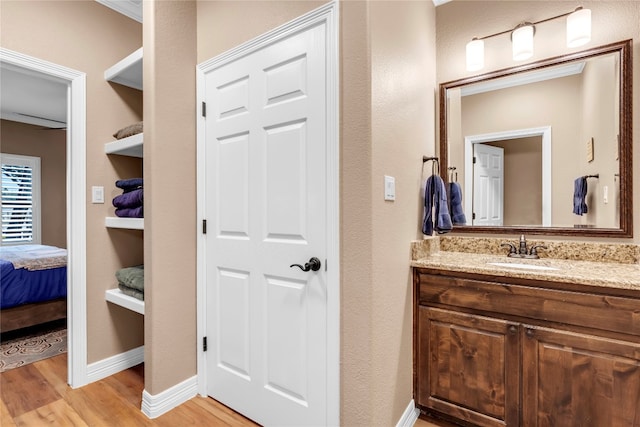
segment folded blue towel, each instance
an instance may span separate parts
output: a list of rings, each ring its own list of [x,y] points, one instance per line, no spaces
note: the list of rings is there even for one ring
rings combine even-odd
[[[114,198],[112,202],[114,207],[119,208],[135,208],[143,205],[143,189],[137,189],[132,191],[119,195]]]
[[[460,184],[457,182],[451,182],[450,185],[451,212],[452,222],[455,225],[466,225],[466,217],[463,210],[462,203],[462,190]]]
[[[134,208],[117,208],[115,211],[116,216],[120,217],[129,218],[143,218],[143,208],[141,205],[140,207]]]
[[[432,235],[433,229],[440,234],[451,231],[453,227],[448,209],[447,196],[446,188],[442,179],[438,175],[433,175],[427,179],[425,187],[425,207],[422,231],[424,235]]]
[[[581,215],[585,214],[589,211],[586,204],[587,186],[587,179],[584,177],[578,177],[574,182],[573,210],[573,214]]]
[[[134,190],[143,187],[143,178],[131,178],[129,179],[117,180],[115,184],[116,186],[117,187],[122,189],[126,192]]]

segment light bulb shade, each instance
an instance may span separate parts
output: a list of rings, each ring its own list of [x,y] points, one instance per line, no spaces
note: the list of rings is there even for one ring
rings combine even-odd
[[[591,9],[579,9],[567,16],[566,25],[567,47],[571,48],[581,46],[587,43],[591,40]]]
[[[484,66],[484,41],[475,39],[466,44],[466,66],[468,71],[476,71],[482,69]]]
[[[512,41],[513,59],[517,61],[528,59],[533,55],[533,43],[534,27],[531,25],[517,27],[512,33]]]

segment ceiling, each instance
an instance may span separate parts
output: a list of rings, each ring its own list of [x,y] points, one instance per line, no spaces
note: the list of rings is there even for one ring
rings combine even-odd
[[[142,4],[142,0],[96,0],[97,2],[102,4],[124,15],[141,23],[143,22]]]
[[[0,68],[0,118],[7,120],[16,121],[51,128],[65,128],[67,119],[67,84],[48,78],[44,78],[36,73],[27,73],[11,68],[7,68],[4,63]]]

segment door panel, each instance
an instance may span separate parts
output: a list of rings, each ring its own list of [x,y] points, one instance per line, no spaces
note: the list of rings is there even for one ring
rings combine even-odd
[[[218,170],[218,182],[225,185],[219,185],[216,217],[217,235],[221,237],[238,238],[248,238],[249,230],[249,195],[248,168],[249,134],[245,133],[227,138],[220,139],[217,144]]]
[[[219,269],[218,286],[218,294],[216,298],[218,317],[217,321],[220,332],[217,336],[218,340],[216,347],[219,351],[218,359],[221,366],[245,379],[249,379],[249,348],[249,327],[250,323],[249,312],[249,274],[245,272]]]
[[[262,425],[326,425],[327,415],[327,283],[325,270],[303,272],[291,264],[303,264],[315,256],[325,263],[327,242],[326,193],[326,89],[325,27],[324,23],[292,35],[218,68],[206,75],[206,103],[212,113],[206,120],[205,216],[215,225],[206,240],[207,334],[215,338],[207,354],[208,394]]]
[[[306,221],[308,214],[306,210],[307,178],[306,157],[306,131],[305,120],[271,128],[266,131],[266,162],[268,166],[265,172],[266,217],[265,232],[266,239],[280,239],[298,243],[306,243]]]

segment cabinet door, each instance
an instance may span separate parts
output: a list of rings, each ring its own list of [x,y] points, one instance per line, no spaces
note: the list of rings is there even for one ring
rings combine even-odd
[[[525,327],[523,342],[523,426],[584,427],[625,427],[640,426],[640,344],[541,328]]]
[[[419,405],[480,426],[516,426],[519,422],[519,363],[520,357],[518,324],[491,318],[419,306],[419,326],[417,352],[416,356],[417,370],[416,398]]]

